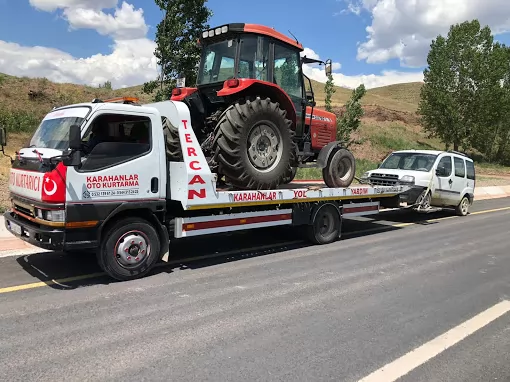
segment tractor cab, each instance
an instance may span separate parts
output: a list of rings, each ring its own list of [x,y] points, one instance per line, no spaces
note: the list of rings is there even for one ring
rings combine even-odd
[[[172,100],[181,100],[198,90],[206,109],[209,109],[227,101],[223,98],[238,92],[234,89],[240,90],[240,80],[250,80],[243,83],[268,83],[276,85],[289,97],[299,117],[305,106],[315,106],[314,95],[310,79],[303,73],[302,64],[325,64],[327,74],[331,73],[331,62],[312,59],[300,55],[303,50],[302,44],[269,27],[259,25],[238,23],[220,26],[203,32],[199,39],[199,43],[201,47],[201,56],[197,80],[196,88],[177,87],[173,91]]]

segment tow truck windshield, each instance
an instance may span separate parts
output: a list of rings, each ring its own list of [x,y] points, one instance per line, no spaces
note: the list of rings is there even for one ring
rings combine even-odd
[[[68,142],[70,126],[75,124],[79,126],[83,123],[84,118],[74,116],[62,117],[64,118],[47,119],[43,120],[34,134],[30,142],[30,147],[45,148],[61,150],[66,150],[68,147],[69,142]]]

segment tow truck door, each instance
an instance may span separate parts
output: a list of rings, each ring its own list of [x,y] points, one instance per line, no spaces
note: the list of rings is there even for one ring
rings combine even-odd
[[[81,166],[68,168],[67,175],[67,191],[66,200],[68,204],[99,203],[95,205],[98,210],[100,205],[110,209],[124,202],[137,201],[149,201],[164,198],[165,192],[165,184],[159,180],[164,179],[165,164],[164,151],[160,147],[162,140],[158,133],[161,128],[161,124],[158,115],[131,111],[127,112],[115,110],[99,110],[89,121],[83,129],[84,145],[86,149]],[[87,149],[87,144],[91,144],[92,139],[90,134],[96,123],[103,134],[99,134],[101,142],[96,145],[91,151]]]

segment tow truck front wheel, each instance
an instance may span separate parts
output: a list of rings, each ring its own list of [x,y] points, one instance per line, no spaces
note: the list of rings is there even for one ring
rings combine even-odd
[[[104,240],[97,254],[99,264],[106,273],[113,278],[120,281],[130,280],[142,277],[149,273],[157,262],[159,258],[160,246],[158,234],[156,230],[149,222],[144,219],[132,217],[119,220],[103,233]]]

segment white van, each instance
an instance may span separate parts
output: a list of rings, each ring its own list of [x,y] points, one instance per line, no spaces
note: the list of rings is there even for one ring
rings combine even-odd
[[[367,172],[361,177],[362,181],[371,183],[373,185],[387,185],[410,184],[415,187],[400,197],[399,202],[405,202],[409,205],[414,205],[421,202],[420,210],[429,210],[434,207],[445,208],[454,208],[457,214],[463,216],[467,215],[474,200],[475,178],[475,169],[473,160],[464,154],[452,151],[418,150],[404,150],[392,152],[380,165],[378,169]]]

